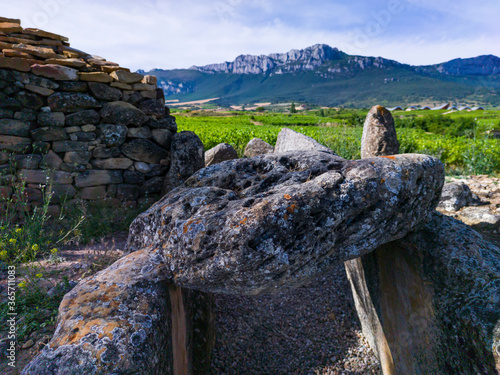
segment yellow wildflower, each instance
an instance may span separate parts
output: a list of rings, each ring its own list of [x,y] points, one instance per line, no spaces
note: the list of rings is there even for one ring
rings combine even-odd
[[[38,244],[34,244],[33,246],[32,244],[32,250],[34,251],[38,251],[39,249],[39,245]]]
[[[22,289],[26,287],[26,283],[24,281],[18,284],[18,287]]]
[[[21,233],[22,232],[22,228],[17,228],[15,231],[15,233]]]
[[[35,275],[37,278],[41,278],[42,276],[43,275],[39,273]]]
[[[16,244],[17,240],[13,238],[11,238],[10,240],[9,238],[9,243],[14,244]]]
[[[51,254],[56,254],[58,251],[58,249],[56,248],[54,248],[50,250]]]
[[[7,251],[3,250],[5,251],[1,251],[0,254],[0,259],[6,259],[8,254]]]

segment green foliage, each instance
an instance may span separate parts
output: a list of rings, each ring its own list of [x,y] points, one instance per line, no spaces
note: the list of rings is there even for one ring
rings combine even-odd
[[[257,112],[264,112],[265,110],[265,108],[261,106],[258,107],[254,110]]]
[[[178,99],[183,102],[214,98],[219,98],[216,103],[224,106],[261,102],[306,102],[326,106],[341,106],[353,108],[368,107],[378,104],[390,107],[432,103],[437,105],[452,100],[472,104],[488,105],[498,107],[498,94],[500,90],[500,83],[496,75],[486,76],[454,76],[435,74],[424,74],[407,66],[395,66],[388,69],[381,69],[374,66],[361,68],[347,58],[327,62],[317,69],[289,74],[262,75],[258,74],[247,74],[203,73],[189,69],[164,71],[156,70],[152,73],[158,76],[159,81],[182,83],[186,87],[193,88],[182,93],[169,95],[167,99]],[[331,68],[341,68],[342,73],[331,74],[327,71]],[[390,70],[390,76],[396,81],[384,83]]]
[[[292,102],[290,109],[290,113],[294,114],[297,113],[297,110],[294,102]]]
[[[51,217],[48,212],[51,198],[51,194],[44,194],[44,200],[42,206],[29,207],[25,184],[21,182],[12,186],[13,192],[12,197],[5,200],[2,205],[3,214],[0,218],[0,260],[13,264],[18,264],[34,260],[41,255],[49,255],[51,251],[63,237],[67,237],[78,227],[79,223],[64,220],[65,211],[62,211],[57,219],[60,225],[54,225],[51,221]]]
[[[50,216],[50,194],[44,195],[45,199],[42,205],[33,208],[29,207],[28,197],[26,193],[25,184],[21,182],[13,186],[14,193],[12,197],[3,201],[1,206],[2,212],[0,219],[0,267],[3,272],[10,265],[16,265],[16,297],[15,311],[17,315],[17,340],[25,340],[33,332],[55,323],[58,307],[65,293],[70,289],[68,278],[50,273],[40,259],[45,258],[49,263],[60,262],[58,247],[71,241],[88,242],[93,239],[127,229],[131,222],[143,208],[131,209],[127,207],[111,208],[101,208],[89,207],[82,202],[75,202],[71,205],[63,203],[60,213],[56,216]],[[2,300],[0,304],[0,335],[5,337],[6,322],[9,310],[8,300]],[[92,271],[96,271],[106,265],[104,258],[96,264],[92,264]]]
[[[395,121],[396,127],[401,128],[409,128],[420,129],[427,132],[455,137],[460,137],[462,136],[471,137],[477,124],[473,118],[469,117],[452,117],[440,115],[427,115],[420,117],[410,117],[396,118]]]
[[[237,117],[223,116],[197,119],[178,116],[177,121],[180,130],[191,130],[198,134],[207,150],[223,142],[230,143],[238,152],[241,157],[247,142],[256,137],[274,145],[280,130],[285,126],[311,137],[333,150],[341,156],[348,159],[358,159],[360,155],[361,126],[349,126],[345,118],[361,117],[367,111],[336,111],[336,114],[329,112],[330,117],[322,117],[320,110],[315,113],[293,115],[277,114],[255,115],[249,116],[244,114]],[[398,135],[401,153],[425,153],[440,158],[449,170],[457,168],[465,173],[498,173],[500,169],[500,141],[493,139],[485,139],[481,137],[477,124],[484,120],[468,115],[452,117],[434,116],[420,117],[411,114],[398,119]],[[425,125],[429,129],[442,132],[435,134],[420,128]],[[462,136],[469,130],[476,135],[472,138]],[[249,120],[254,120],[264,125],[255,125]],[[486,114],[490,125],[493,118]],[[433,118],[440,119],[435,123],[431,122]],[[338,126],[327,126],[329,122]]]

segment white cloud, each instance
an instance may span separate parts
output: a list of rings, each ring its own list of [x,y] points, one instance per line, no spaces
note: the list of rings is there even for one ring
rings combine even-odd
[[[147,0],[140,2],[110,0],[106,1],[86,0],[25,0],[20,4],[11,0],[0,0],[2,16],[21,18],[24,26],[35,26],[68,36],[74,47],[99,55],[133,69],[179,68],[233,60],[238,54],[265,54],[306,47],[318,43],[325,43],[352,54],[381,56],[412,64],[425,64],[436,63],[459,57],[467,57],[490,53],[500,55],[500,45],[496,39],[498,34],[489,30],[500,30],[494,16],[477,3],[474,8],[464,8],[463,0],[454,6],[451,0],[437,6],[432,0],[422,0],[409,2],[405,11],[377,30],[377,19],[369,9],[386,9],[389,0],[373,3],[366,0],[358,0],[349,5],[317,0],[311,2],[255,0],[250,2],[239,0],[216,0],[205,2],[198,0],[172,1]],[[455,21],[449,27],[450,32],[444,33],[448,25],[443,23],[419,25],[417,19],[427,12],[433,17],[438,17],[444,9],[449,10],[446,22]],[[484,26],[480,29],[475,26],[482,18]],[[494,10],[500,8],[489,1]],[[461,34],[455,30],[465,30]]]

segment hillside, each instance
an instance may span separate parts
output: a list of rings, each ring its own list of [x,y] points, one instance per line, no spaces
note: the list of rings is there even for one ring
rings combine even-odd
[[[218,97],[218,102],[223,105],[269,102],[298,101],[330,106],[368,107],[375,102],[388,106],[415,104],[437,104],[443,102],[466,103],[470,105],[498,106],[498,97],[500,90],[500,58],[490,55],[466,59],[457,59],[436,65],[414,66],[378,57],[352,56],[324,44],[318,44],[302,50],[292,50],[287,53],[278,53],[265,56],[241,55],[232,62],[191,67],[187,69],[165,70],[155,69],[146,73],[158,76],[158,85],[162,87],[168,100],[177,99],[183,102]]]

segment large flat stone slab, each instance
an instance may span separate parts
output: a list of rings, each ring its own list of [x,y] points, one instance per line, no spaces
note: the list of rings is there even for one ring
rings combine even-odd
[[[271,291],[282,285],[297,285],[322,272],[333,263],[355,258],[372,251],[380,245],[402,237],[421,223],[436,206],[444,180],[444,166],[434,157],[413,154],[353,161],[348,161],[329,153],[314,151],[302,151],[282,154],[265,155],[249,159],[231,160],[202,169],[140,216],[132,223],[128,246],[131,251],[149,247],[162,249],[169,260],[170,278],[177,285],[202,291],[241,294],[257,294]]]

